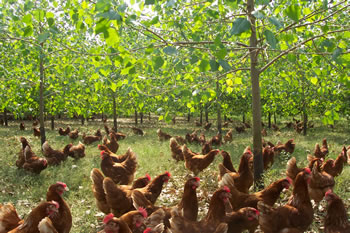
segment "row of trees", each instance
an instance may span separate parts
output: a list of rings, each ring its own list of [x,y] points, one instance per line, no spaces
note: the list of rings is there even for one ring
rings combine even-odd
[[[180,113],[211,111],[217,113],[218,127],[220,131],[222,114],[251,114],[253,121],[253,137],[255,177],[258,181],[262,172],[261,147],[261,110],[267,115],[275,113],[286,115],[303,114],[305,120],[309,114],[321,115],[325,124],[331,124],[339,117],[339,113],[349,114],[349,39],[350,35],[349,16],[349,3],[344,0],[329,1],[291,1],[241,0],[196,1],[153,0],[124,2],[116,0],[43,0],[31,0],[21,1],[10,0],[0,3],[1,83],[0,99],[1,103],[0,110],[12,112],[21,118],[27,113],[40,115],[41,130],[43,130],[44,111],[54,116],[61,113],[86,117],[97,112],[111,113],[127,115],[135,112],[157,112],[162,119],[169,120],[176,114]]]

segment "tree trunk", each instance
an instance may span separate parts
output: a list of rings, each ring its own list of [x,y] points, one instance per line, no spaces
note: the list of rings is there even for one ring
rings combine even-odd
[[[273,115],[274,117],[274,124],[277,125],[277,120],[276,113],[275,111]]]
[[[187,121],[190,122],[191,114],[189,109],[189,111],[187,115]]]
[[[303,135],[306,136],[307,134],[307,130],[308,116],[306,112],[306,110],[304,107],[303,118],[304,118],[303,123]]]
[[[143,124],[143,112],[141,112],[140,115],[140,123]]]
[[[113,127],[116,132],[118,132],[117,118],[116,107],[116,98],[114,92],[112,96],[113,96]]]
[[[51,130],[54,130],[54,120],[55,118],[52,114],[51,119]]]
[[[200,123],[202,126],[203,120],[203,110],[201,106],[200,113]]]
[[[149,116],[148,117],[150,122],[151,120],[151,113],[149,111]]]
[[[244,124],[246,122],[245,113],[246,112],[243,112],[242,121]]]
[[[205,106],[205,118],[206,122],[209,122],[209,118],[208,115],[209,115],[207,103]]]
[[[221,135],[222,131],[221,114],[221,107],[220,94],[221,96],[220,89],[219,80],[217,80],[216,85],[217,91],[216,89],[217,95],[217,125],[218,131]]]
[[[45,76],[44,71],[44,60],[43,47],[43,43],[41,43],[40,46],[40,90],[39,109],[40,125],[41,143],[42,146],[46,140],[45,130],[44,123],[44,99],[43,95],[44,91],[44,80]],[[42,31],[41,24],[40,22],[40,32]]]
[[[224,115],[224,122],[227,122],[227,115]]]
[[[254,165],[254,180],[256,189],[261,189],[263,184],[262,181],[263,168],[262,151],[261,121],[261,100],[259,82],[259,71],[257,67],[258,63],[258,50],[253,48],[256,48],[258,44],[256,31],[255,18],[252,14],[254,11],[254,0],[247,0],[247,10],[249,18],[251,24],[251,28],[250,45],[251,49],[249,49],[250,55],[250,68],[252,88],[252,102],[253,124],[253,143]]]
[[[5,126],[8,126],[8,121],[7,114],[7,110],[8,109],[4,108],[4,122]]]
[[[81,116],[81,124],[84,125],[85,124],[85,120],[84,116]]]
[[[268,112],[268,128],[271,128],[271,112]]]
[[[135,110],[135,125],[139,124],[138,123],[138,113],[136,109]]]

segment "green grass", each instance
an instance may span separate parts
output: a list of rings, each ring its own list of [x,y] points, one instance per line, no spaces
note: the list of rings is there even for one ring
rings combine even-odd
[[[86,146],[86,157],[79,160],[68,159],[59,166],[46,168],[40,175],[31,174],[14,166],[21,145],[18,138],[23,135],[28,139],[33,150],[38,156],[42,156],[40,148],[40,140],[32,135],[31,122],[25,122],[27,130],[23,132],[19,130],[19,122],[10,122],[9,127],[0,127],[0,146],[3,150],[0,154],[0,203],[9,202],[14,203],[20,215],[24,218],[36,204],[46,198],[46,193],[49,186],[57,181],[65,182],[71,191],[64,193],[64,198],[70,205],[73,217],[73,224],[72,233],[83,232],[96,232],[101,225],[103,215],[97,210],[91,189],[90,172],[93,167],[100,168],[100,158],[96,143]],[[153,177],[165,171],[169,171],[173,176],[159,198],[157,204],[170,206],[176,204],[181,197],[184,183],[188,174],[182,162],[177,163],[170,157],[169,142],[159,142],[155,131],[159,128],[168,133],[182,136],[196,128],[193,122],[189,123],[178,120],[176,125],[160,123],[153,119],[150,123],[147,119],[143,125],[138,124],[146,133],[144,137],[134,135],[129,127],[133,124],[131,120],[123,119],[119,124],[120,130],[128,135],[126,139],[121,141],[118,154],[124,153],[130,146],[137,155],[139,166],[135,176],[138,177],[148,173]],[[340,153],[342,146],[350,144],[350,129],[344,121],[343,127],[339,125],[335,130],[316,124],[314,129],[310,130],[308,136],[304,137],[291,130],[282,129],[279,134],[268,130],[268,135],[265,139],[275,143],[279,140],[284,142],[291,138],[295,139],[296,149],[292,156],[296,157],[299,164],[307,165],[306,154],[313,151],[316,142],[321,143],[322,138],[326,137],[329,144],[330,157],[334,158]],[[220,155],[206,170],[199,174],[201,181],[201,187],[197,190],[200,204],[200,215],[205,214],[211,195],[217,186],[218,165],[222,160]],[[236,168],[244,148],[252,143],[251,129],[245,133],[241,134],[234,134],[234,139],[232,143],[223,145],[219,148],[230,152]],[[336,178],[335,192],[344,199],[346,204],[350,205],[350,169],[347,165],[340,176]],[[56,122],[55,128],[70,126],[74,129],[78,128],[80,132],[93,133],[99,128],[104,133],[102,121],[89,122],[83,127],[79,121],[67,120]],[[284,177],[286,163],[289,157],[284,155],[276,159],[274,165],[264,175],[266,185],[277,179]],[[52,147],[61,149],[72,141],[67,137],[59,136],[57,130],[49,130],[50,122],[46,122],[47,139]],[[320,224],[317,216],[312,227],[312,231],[319,232]],[[213,129],[206,133],[207,140],[217,132]],[[200,151],[200,145],[188,145],[193,151]],[[282,194],[282,200],[286,198],[289,192]],[[75,144],[82,139],[79,137]]]

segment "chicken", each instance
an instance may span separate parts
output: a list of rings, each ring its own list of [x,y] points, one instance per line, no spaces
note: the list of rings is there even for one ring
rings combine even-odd
[[[126,160],[126,157],[127,159],[129,155],[127,151],[126,153],[121,155],[117,155],[109,150],[109,148],[104,145],[98,145],[98,149],[102,151],[104,151],[109,154],[114,162],[116,162],[120,163]]]
[[[93,193],[95,197],[97,206],[99,210],[105,213],[110,213],[111,211],[106,199],[106,195],[105,191],[103,187],[103,182],[105,178],[100,170],[96,168],[93,168],[91,172],[90,177],[93,183],[92,187]],[[120,188],[126,191],[127,191],[138,188],[142,188],[146,186],[150,181],[151,180],[150,176],[147,174],[144,176],[139,178],[134,181],[132,186],[121,185]]]
[[[102,134],[100,129],[97,129],[97,130],[94,135],[95,136],[102,138]]]
[[[245,132],[245,126],[243,125],[239,126],[236,126],[235,129],[238,133],[242,133]]]
[[[24,131],[25,130],[25,126],[23,122],[21,122],[19,127],[20,129],[20,130]]]
[[[135,172],[137,167],[137,159],[136,154],[130,149],[132,148],[128,148],[127,152],[127,156],[125,160],[121,163],[115,162],[113,160],[109,153],[105,151],[101,151],[101,169],[105,176],[110,177],[116,184],[120,184],[125,185],[129,184],[133,181]]]
[[[220,151],[216,149],[217,150],[212,150],[208,153],[204,155],[198,155],[194,153],[185,145],[183,147],[183,153],[185,161],[185,167],[196,175],[200,172],[204,170],[206,168],[212,163],[215,158],[215,157]]]
[[[228,173],[233,177],[236,188],[241,192],[245,193],[249,193],[249,189],[252,185],[254,180],[252,170],[251,172],[250,164],[250,160],[253,156],[250,147],[247,147],[244,151],[242,157],[241,155],[240,164],[238,170],[238,172],[232,172],[226,168],[221,164],[219,164],[219,173],[221,177],[223,177],[225,173]]]
[[[325,200],[326,200],[328,204],[327,209],[327,213],[324,220],[324,232],[327,233],[349,233],[350,231],[350,223],[348,219],[347,213],[347,209],[346,209],[342,200],[342,199],[330,190],[326,192],[325,196]]]
[[[288,232],[289,229],[297,229],[303,232],[306,231],[311,224],[313,220],[313,210],[308,191],[307,181],[310,179],[311,173],[310,169],[306,168],[301,172],[297,175],[292,195],[290,199],[286,205],[274,208],[268,205],[261,201],[258,202],[258,210],[260,211],[259,222],[262,231],[266,233],[284,232]]]
[[[245,122],[243,122],[243,123],[246,129],[247,128],[251,128],[251,125],[249,123]]]
[[[315,157],[319,158],[323,158],[323,160],[328,153],[328,147],[326,138],[324,138],[322,142],[322,148],[317,142],[315,145],[314,153]]]
[[[120,220],[124,221],[128,226],[133,233],[143,233],[144,225],[144,221],[147,217],[147,213],[145,209],[141,208],[136,209],[138,210],[129,211],[128,213],[123,214],[120,218]]]
[[[169,140],[172,136],[162,131],[160,130],[162,129],[158,129],[157,132],[158,137],[159,141],[164,141]]]
[[[220,146],[222,143],[222,135],[219,133],[216,134],[218,135],[213,136],[210,141],[211,146],[212,145],[215,145]]]
[[[201,154],[203,155],[208,153],[213,149],[210,142],[208,141],[209,142],[204,142],[204,143],[201,150]]]
[[[284,179],[280,179],[274,182],[267,187],[263,190],[255,193],[249,194],[238,191],[235,185],[233,177],[229,174],[225,174],[219,184],[222,187],[226,186],[230,189],[231,195],[230,202],[234,211],[238,210],[244,207],[250,207],[257,208],[258,201],[262,201],[266,204],[272,206],[276,202],[280,195],[283,189],[288,189],[292,182],[289,178]]]
[[[323,198],[325,194],[329,189],[333,189],[335,182],[333,176],[332,176],[327,173],[323,171],[321,172],[320,166],[318,161],[314,163],[309,184],[308,185],[308,190],[310,198],[311,199],[315,201],[316,205],[320,204],[319,203]]]
[[[230,191],[226,186],[217,190],[213,195],[211,199],[209,204],[209,208],[206,216],[201,221],[197,222],[188,220],[182,216],[179,212],[178,208],[175,207],[171,212],[172,216],[170,220],[171,229],[172,233],[202,233],[223,232],[227,232],[227,228],[226,224],[222,223],[225,219],[226,214],[225,211],[225,202],[228,202],[230,195]],[[224,230],[222,231],[218,231],[218,228]]]
[[[11,203],[8,203],[8,204],[1,206],[0,204],[0,233],[6,233],[11,230],[23,223],[23,222],[19,217],[15,208]]]
[[[85,157],[85,145],[83,144],[79,141],[79,144],[77,145],[72,145],[70,146],[68,155],[76,159],[82,158]]]
[[[154,178],[146,187],[131,190],[127,190],[120,187],[113,182],[114,181],[107,176],[103,181],[103,188],[106,195],[105,197],[109,207],[110,207],[112,214],[113,212],[116,216],[120,216],[125,213],[133,209],[133,204],[132,195],[135,190],[143,194],[144,197],[153,205],[162,191],[163,184],[169,180],[170,176],[170,172],[166,172]]]
[[[111,152],[115,153],[117,152],[119,148],[119,144],[118,144],[116,136],[112,133],[109,134],[110,140],[107,139],[107,137],[106,135],[103,139],[103,145],[105,145]]]
[[[144,134],[143,130],[139,128],[135,127],[131,127],[132,130],[135,135],[139,135],[143,136]]]
[[[275,124],[271,124],[272,129],[275,131],[279,131],[280,130],[278,126]]]
[[[40,129],[35,127],[33,127],[33,135],[36,137],[40,137],[41,136]]]
[[[184,137],[179,136],[175,136],[176,141],[181,145],[185,144],[186,143],[186,139],[182,138]]]
[[[206,122],[203,128],[208,131],[212,125],[212,123],[208,122]]]
[[[182,153],[182,148],[178,143],[174,137],[173,136],[170,140],[170,144],[169,146],[172,154],[170,155],[177,161],[184,160],[183,151]]]
[[[72,226],[72,217],[70,209],[68,205],[64,199],[63,200],[62,196],[64,192],[69,190],[66,184],[62,182],[57,182],[57,183],[50,185],[50,186],[46,195],[46,200],[49,201],[54,201],[58,203],[59,205],[58,213],[54,216],[50,216],[50,218],[54,226],[58,233],[69,233]]]
[[[195,126],[199,127],[202,126],[202,123],[198,122],[200,121],[195,121]]]
[[[68,157],[69,151],[72,145],[73,144],[69,144],[65,146],[63,150],[56,150],[51,147],[46,140],[45,142],[42,146],[42,150],[45,157],[47,158],[49,165],[58,165]]]
[[[200,180],[198,177],[194,177],[187,180],[184,186],[184,192],[182,198],[177,206],[180,212],[182,209],[182,216],[187,219],[193,221],[197,221],[198,211],[198,201],[196,191],[200,184]]]
[[[58,202],[52,201],[47,201],[49,202],[44,202],[40,203],[37,207],[34,208],[23,222],[23,223],[7,233],[35,233],[39,232],[38,226],[40,221],[44,218],[48,216],[50,217],[55,215],[58,211],[59,207],[60,207]]]
[[[228,127],[229,123],[228,121],[227,121],[223,123],[222,126],[223,127]]]
[[[294,184],[296,177],[298,174],[300,172],[304,170],[304,168],[300,168],[297,166],[295,157],[292,157],[287,163],[286,175],[292,180]],[[309,170],[313,169],[314,165],[314,163],[318,161],[320,159],[316,158],[316,160],[312,155],[308,155],[307,160],[308,158],[309,164],[307,167],[307,168],[311,169]]]
[[[278,153],[277,154],[282,152],[283,151],[284,151],[291,154],[294,152],[295,146],[294,139],[289,139],[291,140],[288,140],[285,144],[277,145],[274,147],[274,151]]]
[[[206,138],[204,133],[202,132],[201,132],[199,137],[199,141],[201,145],[204,145],[206,142]]]
[[[230,154],[227,152],[222,150],[221,152],[222,158],[223,156],[223,161],[222,165],[231,172],[236,172],[236,171],[233,165]],[[220,177],[219,181],[221,179]]]
[[[117,140],[121,140],[126,138],[126,134],[125,134],[121,132],[116,132],[113,130],[111,130],[110,133],[113,133],[115,136]]]
[[[232,142],[233,138],[232,129],[231,129],[225,134],[224,138],[224,142],[227,143]]]
[[[25,163],[24,161],[23,167],[25,170],[38,174],[40,174],[42,170],[44,170],[47,166],[48,163],[46,159],[37,157],[34,152],[33,152],[29,146],[26,146],[25,150],[24,151]]]
[[[64,131],[63,128],[59,127],[61,128],[58,129],[59,135],[63,136],[67,136],[70,132],[70,127],[68,126]]]
[[[24,163],[25,163],[25,160],[24,151],[27,145],[30,149],[31,148],[26,138],[22,137],[20,137],[20,141],[22,145],[22,147],[18,154],[18,159],[16,161],[16,165],[18,168],[22,168]]]
[[[84,132],[82,136],[83,140],[83,143],[87,145],[91,144],[97,141],[99,141],[103,138],[100,136],[88,135],[87,136]]]
[[[111,130],[110,129],[107,124],[104,124],[104,128],[107,135],[109,135]]]
[[[274,148],[269,146],[265,146],[262,151],[263,161],[264,166],[264,170],[266,170],[271,166],[273,165],[274,161],[275,151],[274,153]]]
[[[46,217],[42,219],[39,224],[38,227],[40,233],[58,233],[49,217]]]
[[[255,232],[255,227],[253,231],[251,226],[258,226],[258,223],[259,211],[254,208],[250,207],[244,207],[246,208],[242,208],[237,211],[231,212],[226,214],[225,221],[228,225],[228,228],[227,233],[240,233],[246,230],[251,230],[248,232]]]
[[[347,162],[347,150],[345,146],[344,146],[341,153],[340,153],[336,159],[337,160],[329,159],[325,162],[323,164],[321,168],[322,171],[326,172],[332,176],[335,177],[341,174],[344,166]]]
[[[116,218],[112,213],[105,216],[105,218],[103,220],[104,226],[104,230],[97,232],[100,233],[132,233],[132,232],[126,223],[120,219]]]
[[[69,132],[68,136],[70,136],[68,137],[74,140],[78,138],[79,137],[79,133],[78,129],[76,129],[74,130]]]
[[[267,132],[265,128],[264,127],[261,131],[261,135],[265,137],[267,136]]]
[[[33,121],[32,126],[36,126],[39,125],[39,121],[37,119]]]

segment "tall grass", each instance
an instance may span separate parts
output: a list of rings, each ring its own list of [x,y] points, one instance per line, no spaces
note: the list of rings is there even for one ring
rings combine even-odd
[[[100,158],[96,143],[86,146],[86,157],[79,160],[69,158],[58,166],[49,167],[36,176],[14,166],[21,145],[18,137],[23,136],[28,139],[33,150],[38,156],[42,156],[40,146],[40,139],[34,137],[31,128],[31,122],[25,122],[27,128],[24,132],[19,130],[19,122],[10,122],[9,127],[0,127],[0,148],[2,148],[0,155],[0,203],[9,202],[14,203],[20,216],[25,217],[36,204],[46,198],[46,193],[49,186],[57,181],[65,182],[71,191],[64,193],[64,198],[70,205],[73,217],[73,227],[71,232],[96,232],[101,225],[103,214],[97,209],[91,190],[90,172],[92,168],[100,168]],[[186,169],[183,162],[176,163],[171,157],[169,142],[159,142],[155,131],[159,128],[172,135],[179,135],[184,137],[186,133],[196,129],[193,122],[178,121],[176,125],[160,123],[155,120],[151,121],[146,120],[140,127],[146,132],[145,136],[138,136],[133,134],[130,128],[131,120],[123,119],[119,124],[120,130],[128,135],[126,139],[119,141],[120,146],[117,154],[125,153],[129,146],[138,156],[138,167],[135,177],[143,176],[147,172],[153,177],[165,171],[169,171],[173,175],[156,204],[170,206],[176,204],[181,197],[184,183],[189,173]],[[350,144],[350,130],[348,126],[332,129],[316,124],[314,129],[311,129],[306,137],[298,134],[292,130],[283,129],[278,133],[268,130],[268,136],[264,139],[275,143],[279,141],[284,142],[291,138],[295,139],[296,149],[292,156],[296,156],[299,166],[307,164],[306,155],[313,151],[316,142],[321,143],[322,138],[326,137],[329,144],[329,157],[334,158],[340,153],[342,146]],[[201,181],[201,186],[198,190],[201,215],[205,214],[211,194],[216,189],[218,171],[217,166],[222,160],[220,155],[206,170],[199,174]],[[234,139],[232,143],[222,145],[220,149],[228,151],[232,157],[235,167],[237,167],[244,148],[252,143],[251,129],[242,134],[234,134]],[[289,155],[282,155],[275,160],[275,164],[264,174],[265,185],[285,176],[285,168]],[[335,192],[344,199],[346,204],[350,205],[350,168],[346,166],[343,172],[336,180]],[[69,126],[73,129],[78,128],[80,132],[92,134],[98,129],[103,130],[103,123],[99,121],[89,122],[84,127],[78,121],[67,120],[56,122],[56,128]],[[60,136],[56,130],[49,130],[49,122],[46,122],[47,141],[55,149],[61,149],[67,144],[73,141],[68,137]],[[320,231],[322,217],[317,216],[312,227],[312,231],[316,232]],[[205,132],[207,139],[217,133],[213,128],[210,132]],[[190,149],[200,152],[200,145],[189,145]],[[286,198],[289,193],[282,194],[282,199]],[[81,138],[80,136],[74,143],[75,145]],[[107,123],[111,126],[111,122]]]

